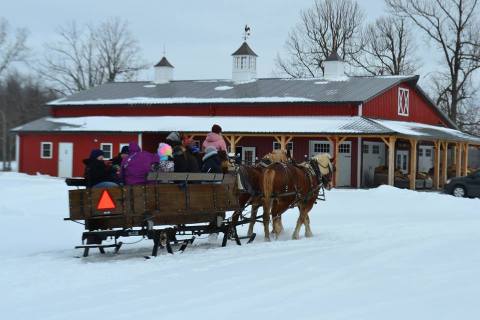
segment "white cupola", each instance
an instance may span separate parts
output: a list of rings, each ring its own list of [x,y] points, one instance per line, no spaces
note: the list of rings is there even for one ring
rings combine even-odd
[[[232,80],[235,82],[242,82],[252,80],[256,78],[256,61],[257,55],[248,45],[246,41],[244,41],[240,48],[232,54],[233,59],[232,64]]]
[[[345,71],[345,63],[340,57],[335,50],[325,59],[324,64],[324,78],[327,80],[343,80],[346,78]]]
[[[154,83],[157,84],[167,83],[173,80],[173,70],[174,68],[172,64],[167,60],[165,56],[154,66]]]

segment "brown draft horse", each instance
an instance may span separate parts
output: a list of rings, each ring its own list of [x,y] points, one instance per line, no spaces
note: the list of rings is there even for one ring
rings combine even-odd
[[[239,172],[242,184],[246,192],[241,193],[239,197],[239,204],[241,209],[249,205],[252,206],[250,219],[251,219],[248,231],[248,236],[252,235],[257,216],[258,208],[263,205],[263,197],[261,189],[261,185],[262,183],[264,170],[270,165],[276,163],[287,163],[288,159],[286,151],[278,150],[274,150],[273,152],[265,155],[258,165],[253,166],[243,165],[239,167]]]
[[[310,161],[298,165],[290,164],[273,164],[264,170],[262,183],[263,203],[264,212],[263,217],[265,240],[270,242],[269,229],[270,216],[272,216],[273,232],[277,238],[283,230],[280,218],[282,213],[292,207],[297,206],[300,212],[292,238],[299,239],[300,226],[305,225],[305,236],[309,237],[313,236],[310,226],[310,220],[308,215],[316,201],[321,187],[331,189],[331,182],[333,175],[333,168],[330,155],[326,153],[314,156]]]

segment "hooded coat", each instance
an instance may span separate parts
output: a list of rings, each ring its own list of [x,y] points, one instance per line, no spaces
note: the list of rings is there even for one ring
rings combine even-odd
[[[82,160],[86,167],[84,175],[86,182],[86,187],[90,188],[101,182],[115,182],[115,170],[111,166],[107,166],[103,160],[99,160],[95,158],[90,158]]]
[[[226,144],[222,136],[216,133],[212,132],[208,133],[206,138],[204,142],[203,143],[203,147],[205,151],[208,147],[214,147],[218,151],[227,151]]]
[[[147,180],[147,176],[151,169],[152,165],[159,162],[158,156],[145,151],[142,151],[139,146],[136,142],[131,142],[129,145],[129,156],[123,159],[121,167],[121,175],[126,185],[131,185],[146,184]]]

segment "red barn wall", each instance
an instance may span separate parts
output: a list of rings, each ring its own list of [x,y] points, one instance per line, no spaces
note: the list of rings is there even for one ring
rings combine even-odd
[[[435,108],[411,86],[405,83],[403,83],[390,89],[369,101],[363,104],[363,110],[362,114],[367,117],[382,119],[401,121],[415,122],[434,125],[443,125],[448,126]],[[409,89],[409,116],[404,116],[398,115],[398,91],[399,87]]]
[[[120,152],[119,147],[120,143],[128,143],[132,141],[137,141],[138,137],[136,134],[118,134],[84,133],[68,133],[44,134],[40,133],[30,134],[20,134],[20,154],[19,152],[20,162],[19,171],[24,173],[31,174],[41,173],[53,176],[57,176],[58,172],[58,144],[61,142],[69,142],[73,143],[73,176],[83,176],[84,172],[84,167],[82,160],[88,157],[92,149],[98,149],[101,143],[113,143],[113,156]],[[52,159],[42,159],[40,156],[40,142],[52,142],[53,146]]]
[[[69,107],[61,106],[51,107],[50,114],[54,117],[106,116],[296,116],[327,115],[353,116],[358,114],[357,106],[352,104],[325,104],[303,103],[289,103],[275,104],[257,103],[255,104],[187,104],[163,105],[137,106],[73,106]]]

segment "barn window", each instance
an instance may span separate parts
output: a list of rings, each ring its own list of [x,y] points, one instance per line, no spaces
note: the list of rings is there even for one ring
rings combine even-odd
[[[380,149],[379,145],[373,145],[372,148],[372,154],[378,154],[380,153]]]
[[[53,146],[52,142],[41,142],[41,152],[40,157],[43,159],[51,159],[52,157],[53,151],[52,153],[53,147]]]
[[[100,144],[100,148],[104,153],[104,158],[106,159],[110,159],[112,158],[113,148],[112,143],[102,143]]]
[[[432,150],[430,149],[426,149],[425,152],[425,156],[427,157],[431,157],[432,155]]]
[[[281,144],[278,142],[273,142],[273,150],[280,150],[281,148]],[[292,154],[293,150],[293,142],[288,142],[287,145],[287,150],[291,152]]]
[[[418,152],[418,156],[421,157],[423,156],[423,149],[419,149]]]
[[[363,145],[363,152],[364,154],[368,154],[369,152],[369,145]]]
[[[330,144],[328,143],[316,143],[314,146],[314,152],[317,153],[330,153]]]
[[[350,144],[344,143],[345,144],[340,144],[339,147],[339,153],[345,153],[349,154],[350,152]]]
[[[409,90],[404,88],[399,88],[398,95],[398,115],[404,116],[408,116],[409,114]]]

